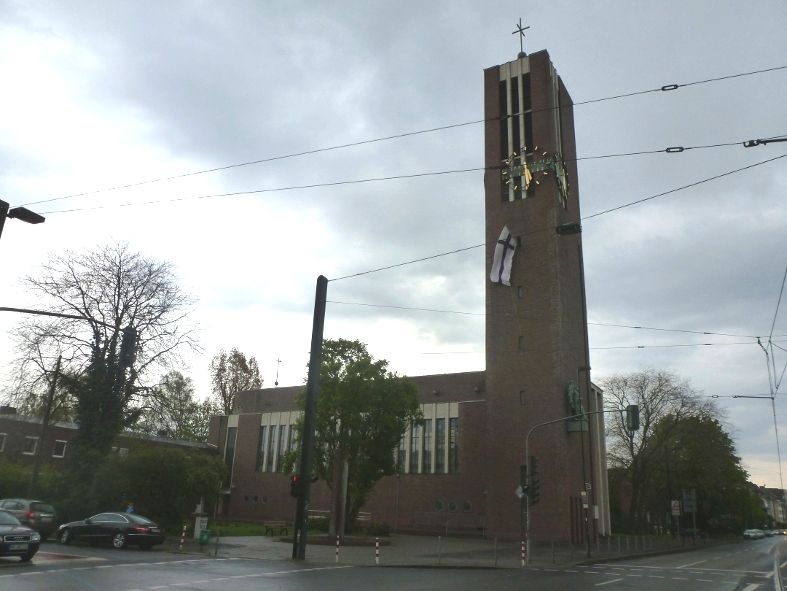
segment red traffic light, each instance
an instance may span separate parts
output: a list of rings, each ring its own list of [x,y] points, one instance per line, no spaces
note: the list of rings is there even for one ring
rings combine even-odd
[[[290,476],[290,495],[297,498],[299,496],[301,488],[301,479],[299,475],[295,474]]]

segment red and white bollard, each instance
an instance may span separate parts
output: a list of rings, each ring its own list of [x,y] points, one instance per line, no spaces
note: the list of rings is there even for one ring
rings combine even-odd
[[[182,529],[182,533],[179,546],[179,550],[182,550],[183,548],[186,533],[187,525],[185,523]]]
[[[526,544],[524,540],[522,540],[521,545],[521,566],[524,567],[526,563]]]
[[[379,538],[376,538],[375,545],[375,562],[378,567],[380,563],[380,545]]]
[[[339,554],[340,538],[337,534],[336,539],[335,562],[338,563],[339,561]]]

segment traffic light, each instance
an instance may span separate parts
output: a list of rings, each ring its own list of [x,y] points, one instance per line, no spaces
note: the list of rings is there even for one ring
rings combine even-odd
[[[640,426],[640,420],[639,405],[628,405],[626,409],[626,425],[627,429],[631,432],[639,430]]]
[[[530,506],[534,505],[539,502],[540,490],[540,477],[538,469],[538,458],[534,456],[530,456],[528,463],[528,500]]]
[[[135,360],[136,355],[137,335],[138,337],[137,330],[130,326],[128,326],[122,329],[122,337],[119,354],[119,363],[122,368],[128,368],[132,366]]]
[[[300,494],[301,490],[301,479],[299,475],[295,474],[290,476],[290,493],[292,497],[298,498]]]

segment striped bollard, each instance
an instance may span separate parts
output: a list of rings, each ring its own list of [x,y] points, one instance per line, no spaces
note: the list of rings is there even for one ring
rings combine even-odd
[[[375,562],[377,566],[379,566],[380,560],[380,546],[379,537],[377,537],[375,543]]]
[[[526,545],[524,540],[522,540],[521,545],[521,566],[524,567],[526,563]]]
[[[339,561],[339,554],[340,538],[337,534],[336,539],[335,562],[338,563]]]
[[[182,533],[179,546],[179,550],[180,552],[183,548],[185,537],[187,526],[185,523],[182,529]]]

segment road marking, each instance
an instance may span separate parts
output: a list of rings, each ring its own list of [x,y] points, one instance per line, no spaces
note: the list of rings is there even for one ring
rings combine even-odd
[[[681,569],[693,566],[699,564],[707,562],[707,560],[702,560],[698,561],[679,566],[675,568]]]
[[[781,569],[786,567],[784,566],[787,566],[787,560],[784,561],[784,562],[779,565],[780,570]]]
[[[705,579],[699,579],[698,577],[697,581],[703,582],[707,582],[711,583],[715,581],[711,580]]]
[[[765,578],[769,578],[774,576],[774,572],[771,572],[767,574],[766,573]]]
[[[652,578],[663,579],[665,578],[665,576],[657,575],[648,575],[648,578]]]
[[[621,578],[616,578],[618,579],[614,579],[606,581],[599,583],[598,583],[594,586],[601,586],[617,582],[624,580]]]
[[[672,577],[672,580],[689,580],[689,578],[687,577]]]
[[[753,591],[761,586],[758,584],[752,583],[748,585],[741,591]]]

